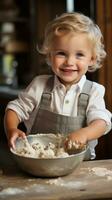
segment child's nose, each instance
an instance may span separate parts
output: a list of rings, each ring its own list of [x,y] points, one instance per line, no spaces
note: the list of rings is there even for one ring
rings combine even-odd
[[[74,65],[75,63],[75,57],[73,56],[68,56],[66,59],[66,64],[69,65]]]

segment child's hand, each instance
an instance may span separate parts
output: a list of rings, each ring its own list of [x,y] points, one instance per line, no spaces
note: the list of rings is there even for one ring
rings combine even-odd
[[[84,132],[83,128],[79,130],[69,134],[67,137],[65,144],[66,148],[70,142],[74,143],[78,145],[84,145],[88,142],[86,134]]]
[[[9,129],[7,136],[8,140],[8,144],[10,148],[11,146],[14,150],[15,148],[15,142],[18,137],[25,138],[26,136],[24,132],[18,129],[14,128],[10,130]]]

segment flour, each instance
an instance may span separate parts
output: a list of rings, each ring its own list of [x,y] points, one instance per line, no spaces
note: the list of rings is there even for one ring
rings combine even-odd
[[[9,187],[9,188],[4,189],[1,191],[0,192],[0,196],[3,195],[12,195],[19,194],[24,192],[24,190],[17,188],[13,188]]]
[[[89,171],[96,175],[101,177],[106,176],[107,176],[108,180],[111,180],[112,178],[112,170],[108,170],[107,168],[102,168],[104,167],[100,168],[102,167],[95,167],[89,170]]]
[[[73,154],[80,153],[82,151],[86,150],[87,146],[86,144],[81,144],[81,143],[70,140],[68,139],[70,138],[66,138],[66,142],[67,146],[66,144],[66,150],[70,156],[71,155]]]
[[[65,152],[64,148],[62,147],[61,147],[57,149],[57,146],[53,146],[53,144],[49,143],[47,146],[39,143],[34,144],[36,145],[32,145],[32,147],[33,151],[28,148],[28,146],[26,146],[22,148],[18,151],[16,151],[16,153],[22,156],[36,158],[46,158],[65,157],[69,156],[69,154]]]
[[[69,181],[64,181],[63,179],[59,177],[60,178],[55,179],[51,179],[45,182],[48,184],[53,185],[64,187],[70,188],[69,187],[71,188],[78,189],[80,189],[82,187],[86,186],[88,183],[85,181],[72,181],[72,180],[68,182]]]
[[[47,181],[45,182],[48,184],[52,185],[63,186],[63,181],[60,177],[56,179],[50,179]]]
[[[67,157],[72,154],[80,152],[85,149],[85,146],[83,145],[77,144],[73,142],[69,141],[68,146],[66,149],[65,145],[66,137],[60,134],[38,134],[32,137],[34,138],[33,142],[29,142],[27,138],[21,140],[22,144],[19,148],[18,145],[15,151],[16,151],[15,153],[22,156],[26,157],[37,158],[62,158]]]
[[[26,157],[37,158],[59,158],[68,157],[69,155],[65,150],[64,145],[61,141],[60,143],[60,136],[58,135],[56,139],[56,135],[55,138],[56,140],[57,138],[57,141],[53,143],[54,142],[47,142],[47,144],[41,143],[43,142],[38,141],[31,143],[29,143],[27,139],[23,140],[23,144],[21,148],[17,148],[16,150],[16,154]]]
[[[74,142],[73,142],[70,140],[69,139],[68,146],[67,148],[71,150],[76,150],[83,149],[87,146],[86,145]]]

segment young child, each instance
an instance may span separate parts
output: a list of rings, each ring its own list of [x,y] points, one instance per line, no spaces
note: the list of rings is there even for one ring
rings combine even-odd
[[[48,23],[45,33],[45,39],[42,47],[39,51],[46,56],[47,62],[50,65],[54,75],[41,75],[36,77],[23,92],[20,93],[18,99],[15,100],[8,103],[5,115],[5,128],[9,145],[11,147],[15,148],[15,140],[19,137],[25,137],[25,134],[47,133],[62,133],[66,135],[69,141],[75,142],[79,144],[89,144],[89,159],[95,159],[95,147],[97,144],[97,139],[111,130],[111,113],[105,108],[104,96],[105,90],[103,85],[87,80],[85,75],[87,71],[94,71],[102,66],[102,62],[106,55],[102,41],[102,35],[98,26],[88,17],[80,13],[72,13],[65,13]],[[17,128],[20,122],[24,122],[27,129],[27,133],[25,133]]]

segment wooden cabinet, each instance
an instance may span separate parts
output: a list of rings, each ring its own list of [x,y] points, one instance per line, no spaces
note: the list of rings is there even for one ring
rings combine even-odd
[[[107,56],[105,60],[104,65],[98,72],[98,82],[104,85],[106,89],[105,102],[106,100],[106,106],[112,113],[112,41],[111,43],[112,37],[112,1],[110,0],[105,1],[101,0],[97,0],[99,1],[96,1],[96,19],[97,23],[101,29],[102,32],[104,37],[105,48],[107,53]],[[100,137],[99,143],[100,141],[97,151],[98,149],[98,157],[112,158],[112,131],[111,129],[110,133],[101,138]]]
[[[32,5],[30,0],[18,1],[20,0],[1,0],[0,3],[0,85],[7,85],[15,87],[21,86],[27,84],[31,74],[29,72],[31,69],[31,60],[32,42],[31,38],[33,37],[33,31],[31,22],[32,20],[32,12],[31,14]]]

